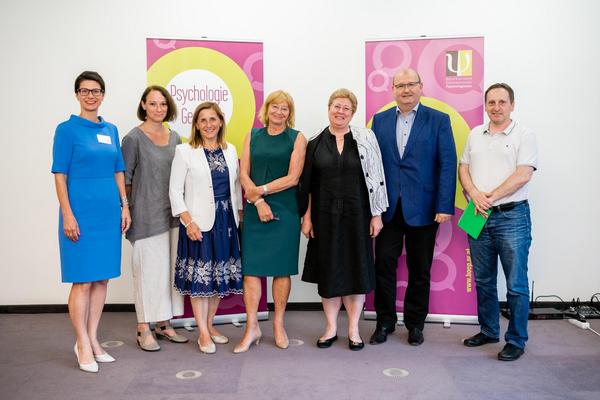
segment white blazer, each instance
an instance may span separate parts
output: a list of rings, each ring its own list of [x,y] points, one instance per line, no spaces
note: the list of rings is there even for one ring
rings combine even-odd
[[[176,145],[175,155],[172,164],[169,188],[169,194],[173,216],[177,217],[183,212],[188,211],[202,232],[210,231],[214,225],[215,215],[215,205],[211,174],[207,159],[203,147],[193,148],[187,143]],[[227,148],[223,150],[224,155],[229,172],[230,193],[236,225],[239,226],[239,216],[237,211],[243,209],[241,190],[239,179],[239,167],[236,149],[231,143],[227,143]]]

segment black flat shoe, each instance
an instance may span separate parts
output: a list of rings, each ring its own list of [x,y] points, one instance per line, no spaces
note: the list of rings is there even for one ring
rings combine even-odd
[[[424,341],[424,337],[421,329],[417,328],[411,328],[413,329],[409,329],[408,342],[410,345],[417,346],[421,345]]]
[[[327,339],[321,340],[320,338],[317,342],[317,347],[320,348],[329,348],[338,338],[337,334]]]
[[[524,354],[524,350],[510,343],[507,343],[502,350],[498,354],[498,359],[502,361],[514,361],[520,358]]]
[[[484,345],[490,343],[498,343],[500,339],[490,337],[480,332],[475,335],[470,337],[463,340],[463,344],[468,347],[476,347]]]
[[[362,337],[360,342],[355,342],[350,339],[349,340],[348,345],[350,350],[354,351],[358,351],[364,348],[364,341],[362,341]]]
[[[378,326],[372,335],[369,342],[371,345],[375,345],[380,344],[386,342],[388,334],[391,334],[395,330],[381,326]]]

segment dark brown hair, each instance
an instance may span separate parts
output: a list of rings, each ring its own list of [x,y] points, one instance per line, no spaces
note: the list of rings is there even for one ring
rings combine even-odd
[[[93,71],[83,71],[76,79],[74,85],[74,90],[76,94],[82,81],[89,80],[97,82],[101,87],[102,92],[104,93],[105,91],[105,83],[103,79],[97,72]]]
[[[485,91],[484,100],[486,102],[487,102],[487,98],[488,92],[494,89],[504,89],[508,92],[509,96],[510,103],[514,105],[514,92],[513,90],[508,84],[504,83],[496,83],[492,85]]]
[[[137,111],[137,116],[139,120],[144,121],[146,120],[147,114],[146,110],[142,107],[142,103],[146,103],[147,95],[152,91],[157,91],[161,93],[166,100],[168,109],[163,121],[172,121],[176,118],[177,114],[176,104],[169,93],[164,87],[156,85],[151,85],[146,88],[143,93],[140,100]]]

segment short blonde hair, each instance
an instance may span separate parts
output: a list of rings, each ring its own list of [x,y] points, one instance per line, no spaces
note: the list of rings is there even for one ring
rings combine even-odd
[[[349,90],[345,88],[341,88],[336,90],[330,95],[328,103],[328,108],[332,106],[333,101],[338,98],[344,98],[350,100],[352,107],[352,114],[356,113],[357,107],[357,99],[354,93]]]
[[[274,103],[286,102],[288,106],[289,110],[289,115],[286,121],[286,127],[293,128],[295,124],[295,110],[294,103],[293,99],[290,94],[282,90],[276,90],[268,95],[263,104],[260,110],[259,115],[259,120],[267,127],[269,122],[268,115],[268,109],[271,104]]]
[[[199,116],[200,112],[206,109],[211,109],[216,113],[222,124],[222,125],[217,135],[217,141],[219,145],[222,149],[226,149],[227,145],[225,140],[226,128],[226,123],[224,114],[217,103],[211,102],[203,102],[197,106],[193,115],[191,134],[189,141],[189,145],[193,148],[197,148],[200,146],[204,146],[203,139],[200,130],[196,127],[196,123]]]

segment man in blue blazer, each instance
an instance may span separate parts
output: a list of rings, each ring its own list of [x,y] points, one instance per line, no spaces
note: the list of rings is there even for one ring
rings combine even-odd
[[[377,327],[370,340],[371,345],[386,342],[388,334],[394,331],[397,320],[396,307],[396,281],[397,261],[405,245],[409,277],[404,302],[404,323],[409,332],[408,341],[411,345],[420,345],[425,340],[422,333],[429,306],[430,274],[438,225],[448,221],[454,213],[457,162],[455,145],[448,115],[420,104],[423,84],[418,73],[411,69],[402,69],[394,77],[392,91],[398,106],[374,115],[372,128],[378,140],[382,155],[389,202],[389,208],[383,214],[384,226],[376,241],[376,274],[375,307],[377,315]]]

